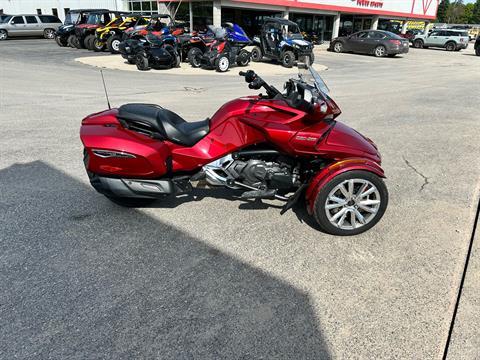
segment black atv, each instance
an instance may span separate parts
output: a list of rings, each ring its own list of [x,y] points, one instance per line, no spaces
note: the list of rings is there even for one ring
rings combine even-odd
[[[77,9],[75,10],[70,10],[67,14],[63,25],[59,27],[55,33],[55,40],[60,47],[73,46],[72,40],[75,35],[75,26],[88,22],[87,21],[89,13],[95,11],[100,11],[97,9]],[[108,11],[107,9],[102,11]]]
[[[260,62],[264,57],[274,60],[280,61],[283,66],[289,68],[293,67],[296,61],[302,58],[308,58],[311,66],[314,61],[314,55],[313,51],[314,45],[310,42],[305,40],[299,29],[298,25],[294,22],[285,19],[277,18],[266,18],[261,29],[261,34],[254,37],[253,41],[255,45],[251,52],[253,62]]]
[[[209,47],[215,39],[214,34],[210,32],[203,33],[193,32],[195,33],[177,36],[178,41],[181,54],[182,61],[188,60],[190,64],[194,67],[201,67],[200,60],[201,56],[207,51],[209,50]]]

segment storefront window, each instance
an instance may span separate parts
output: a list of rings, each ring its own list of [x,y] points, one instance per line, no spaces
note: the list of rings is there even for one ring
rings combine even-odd
[[[208,25],[213,25],[213,1],[203,1],[201,2],[192,2],[193,22],[193,30],[202,31],[206,30]]]
[[[281,13],[277,12],[257,10],[251,10],[231,8],[222,7],[222,23],[229,22],[235,23],[240,25],[245,31],[251,37],[259,34],[263,23],[264,19],[270,17],[280,17]]]
[[[128,8],[130,12],[136,13],[153,14],[158,13],[158,5],[157,1],[143,1],[129,0],[128,4]]]

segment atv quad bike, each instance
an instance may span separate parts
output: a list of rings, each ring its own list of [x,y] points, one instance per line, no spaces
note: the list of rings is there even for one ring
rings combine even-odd
[[[207,50],[208,52],[210,46],[215,39],[214,34],[210,32],[202,33],[194,32],[190,34],[181,35],[177,37],[179,45],[182,60],[184,61],[188,60],[192,67],[201,67],[200,58]]]
[[[253,41],[255,45],[252,51],[252,61],[259,62],[265,57],[274,60],[280,61],[283,66],[289,68],[293,67],[296,61],[300,58],[308,58],[310,66],[314,61],[314,55],[313,51],[314,45],[310,42],[305,40],[299,29],[298,25],[294,22],[285,19],[277,18],[266,18],[262,26],[260,35],[255,37]]]
[[[250,63],[251,53],[244,49],[245,46],[249,45],[251,41],[242,28],[236,24],[226,23],[224,28],[218,28],[210,27],[210,29],[215,35],[215,41],[211,43],[208,50],[202,55],[196,55],[201,67],[207,69],[215,69],[219,72],[224,72],[228,71],[231,65],[236,63],[239,66],[246,66]],[[190,60],[191,64],[195,67],[193,60]]]

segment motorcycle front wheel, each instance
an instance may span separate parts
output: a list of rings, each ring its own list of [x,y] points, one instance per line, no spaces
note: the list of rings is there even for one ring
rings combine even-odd
[[[377,224],[383,216],[386,210],[388,203],[388,191],[382,179],[373,173],[365,171],[349,171],[335,177],[322,187],[319,191],[315,200],[314,207],[314,216],[320,227],[325,232],[333,235],[346,236],[356,235],[365,232]]]

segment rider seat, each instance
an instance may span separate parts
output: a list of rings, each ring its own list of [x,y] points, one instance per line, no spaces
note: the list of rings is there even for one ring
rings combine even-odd
[[[121,106],[118,111],[118,118],[126,122],[129,127],[133,130],[144,130],[140,132],[154,135],[153,134],[182,145],[190,147],[194,145],[209,133],[210,118],[204,120],[195,122],[187,122],[177,114],[169,110],[163,108],[157,105],[149,104],[134,104],[126,104]]]

